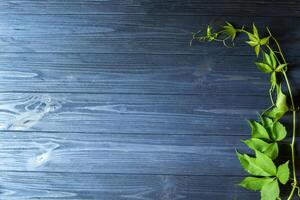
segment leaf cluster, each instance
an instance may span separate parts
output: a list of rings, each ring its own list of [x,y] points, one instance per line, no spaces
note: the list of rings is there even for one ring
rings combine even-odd
[[[282,90],[279,76],[284,76],[288,66],[282,53],[279,45],[277,41],[267,27],[268,35],[261,37],[255,24],[253,23],[250,31],[246,30],[244,26],[237,28],[227,21],[219,32],[213,32],[210,24],[207,28],[206,36],[199,36],[198,33],[193,34],[193,40],[213,42],[218,41],[222,42],[227,47],[227,40],[233,43],[239,33],[245,33],[249,40],[245,41],[253,49],[258,60],[254,63],[260,71],[270,75],[270,97],[272,105],[259,116],[260,120],[248,120],[251,131],[251,137],[243,142],[248,148],[252,150],[253,154],[243,154],[237,151],[236,153],[241,165],[251,176],[245,177],[239,185],[249,190],[260,191],[262,200],[275,200],[280,198],[280,185],[286,185],[290,178],[289,160],[278,165],[277,159],[280,151],[278,143],[284,140],[287,135],[287,130],[280,120],[290,109],[287,103],[287,97]],[[270,44],[271,39],[277,44],[277,49],[274,50]],[[276,97],[276,102],[272,99]]]

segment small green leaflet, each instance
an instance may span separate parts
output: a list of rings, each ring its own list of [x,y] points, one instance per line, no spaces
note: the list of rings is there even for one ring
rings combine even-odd
[[[277,67],[275,70],[277,72],[287,71],[286,70],[287,64],[281,64],[278,66]]]
[[[263,127],[266,129],[269,134],[270,136],[271,134],[272,141],[280,141],[286,138],[287,133],[286,129],[282,123],[278,121],[273,121],[273,120],[269,118],[264,116],[260,116],[262,123]]]
[[[270,81],[273,89],[277,84],[277,77],[276,72],[272,72],[270,80]]]
[[[276,200],[279,196],[280,193],[279,186],[277,179],[273,179],[271,182],[264,184],[261,190],[261,200]]]
[[[254,23],[253,24],[253,34],[248,32],[247,31],[248,38],[249,36],[249,41],[245,42],[247,43],[251,46],[254,47],[255,52],[258,57],[260,51],[260,47],[263,45],[265,45],[269,43],[269,38],[270,38],[269,36],[261,39],[260,38],[258,31]]]
[[[253,150],[257,150],[261,152],[263,152],[267,150],[269,148],[270,144],[260,139],[256,138],[253,138],[243,141],[249,148]]]
[[[270,145],[263,153],[269,157],[273,160],[277,158],[278,156],[279,150],[278,145],[275,141],[274,143],[271,143]]]
[[[253,33],[256,38],[260,38],[259,37],[258,31],[254,23],[252,24],[253,26]]]
[[[252,136],[252,137],[257,138],[269,140],[270,138],[268,133],[266,129],[259,123],[253,120],[252,121],[248,121],[251,128],[252,134],[251,132]]]
[[[278,144],[276,142],[272,143],[268,143],[260,139],[256,138],[252,138],[248,140],[245,140],[244,143],[251,149],[255,151],[256,150],[262,153],[263,153],[269,157],[273,160],[276,158],[277,158],[279,150],[278,148]]]
[[[255,63],[260,70],[265,73],[270,73],[274,71],[275,71],[276,67],[277,67],[277,63],[275,57],[275,55],[273,51],[271,51],[270,54],[268,54],[265,52],[263,52],[263,61],[261,62],[257,62]]]
[[[274,71],[273,70],[268,64],[263,63],[255,62],[256,65],[262,72],[266,73],[270,73]]]
[[[281,141],[282,140],[286,137],[287,133],[286,129],[283,125],[283,124],[278,121],[274,123],[272,131],[272,136],[273,140],[277,141]]]
[[[227,24],[223,26],[223,27],[227,34],[231,37],[232,41],[235,39],[237,32],[237,31],[234,27],[233,25],[228,22],[225,23]]]
[[[269,43],[270,36],[263,38],[260,40],[260,45],[265,45]]]
[[[284,184],[286,184],[289,178],[289,174],[290,174],[288,165],[289,163],[289,161],[287,161],[287,162],[279,166],[277,171],[277,175],[276,175],[281,183]]]
[[[212,33],[212,28],[209,24],[207,27],[207,33],[206,38],[211,42],[213,42],[218,36],[218,34],[216,33]]]
[[[264,116],[259,116],[261,120],[262,124],[268,132],[268,133],[272,133],[271,132],[273,128],[273,124],[274,124],[272,119],[269,118]]]
[[[287,98],[285,94],[281,91],[281,85],[277,86],[277,97],[275,106],[269,111],[265,114],[270,117],[275,121],[279,120],[289,109],[287,105]]]
[[[257,191],[262,189],[263,185],[264,185],[272,181],[273,181],[274,178],[264,177],[247,177],[239,184],[240,186],[250,190]]]
[[[243,155],[237,152],[236,152],[241,164],[246,171],[250,174],[256,176],[275,176],[276,174],[276,167],[272,160],[266,155],[258,151],[255,151],[256,157],[251,157],[246,154],[243,154]]]

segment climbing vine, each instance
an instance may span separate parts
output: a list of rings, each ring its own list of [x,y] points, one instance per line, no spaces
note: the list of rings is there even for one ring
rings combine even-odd
[[[246,34],[248,39],[246,43],[253,48],[255,54],[258,60],[255,64],[260,71],[270,75],[270,88],[268,92],[270,97],[271,106],[259,114],[258,120],[248,120],[251,131],[251,137],[242,142],[254,152],[251,154],[244,154],[236,150],[236,153],[241,165],[249,175],[242,180],[239,185],[244,188],[256,191],[260,191],[262,200],[273,200],[280,199],[280,192],[282,185],[286,185],[290,180],[291,188],[286,200],[291,200],[297,189],[299,189],[296,175],[295,162],[295,151],[296,121],[296,110],[294,100],[290,83],[286,72],[289,66],[285,58],[279,43],[273,35],[268,27],[266,27],[266,35],[262,37],[254,23],[250,31],[244,26],[237,28],[230,23],[226,22],[219,31],[215,32],[209,24],[207,27],[205,35],[200,35],[200,32],[192,33],[191,45],[193,41],[208,42],[221,42],[227,47],[233,47],[236,38],[238,34]],[[291,152],[290,160],[284,162],[278,163],[279,146],[278,143],[282,142],[287,137],[287,130],[280,120],[287,112],[292,112],[292,139],[290,144]],[[282,91],[282,84],[286,85],[288,96]]]

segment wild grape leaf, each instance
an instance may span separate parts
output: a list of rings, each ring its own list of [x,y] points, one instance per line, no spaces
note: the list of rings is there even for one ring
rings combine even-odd
[[[260,139],[256,138],[253,138],[243,141],[250,149],[259,151],[265,154],[273,160],[278,157],[278,144],[276,143],[268,143]]]
[[[261,200],[276,200],[279,196],[280,193],[279,186],[277,179],[273,179],[272,181],[265,184],[263,186],[261,190]]]
[[[278,145],[275,141],[273,144],[272,142],[269,146],[263,153],[273,160],[277,158],[278,156],[279,150]]]
[[[258,68],[259,69],[263,72],[265,73],[269,73],[273,72],[273,69],[268,65],[264,63],[255,62],[255,63]]]
[[[280,66],[279,64],[275,70],[277,72],[279,72],[284,71],[287,66],[287,64],[280,64]]]
[[[271,134],[272,128],[273,130],[273,124],[274,124],[272,119],[264,116],[260,116],[260,117],[262,124],[269,134],[270,132]]]
[[[286,137],[287,133],[286,129],[283,124],[278,121],[274,123],[272,131],[272,136],[273,140],[277,141],[281,141],[282,140]]]
[[[233,25],[228,22],[227,21],[225,26],[223,26],[223,27],[226,32],[231,38],[233,40],[235,39],[237,32],[237,31],[234,27]]]
[[[270,80],[272,87],[275,87],[277,84],[277,79],[276,72],[272,72]]]
[[[276,107],[281,110],[284,111],[288,111],[289,109],[287,105],[287,96],[282,92],[281,87],[279,84],[277,91]]]
[[[276,175],[281,183],[284,184],[286,184],[289,179],[290,172],[289,171],[289,165],[288,167],[289,161],[287,161],[287,162],[279,166],[277,170],[277,175]]]
[[[265,45],[269,43],[270,36],[263,38],[260,40],[260,45]]]
[[[267,53],[263,51],[263,61],[261,62],[257,62],[255,63],[260,70],[265,73],[270,73],[274,71],[275,71],[277,63],[275,57],[274,53],[272,50],[269,55],[268,53],[267,55]]]
[[[249,147],[249,148],[253,150],[257,150],[261,152],[263,152],[267,150],[269,148],[270,144],[260,139],[256,138],[252,138],[250,139],[242,141]]]
[[[275,107],[270,110],[271,111],[266,112],[266,116],[267,115],[272,118],[275,120],[273,121],[276,121],[280,119],[286,112],[286,111],[281,110],[276,107]]]
[[[243,155],[237,152],[237,156],[242,166],[248,173],[253,175],[256,176],[275,176],[276,174],[276,167],[272,160],[266,155],[257,151],[255,151],[256,157],[251,157],[246,154],[243,154]]]
[[[260,40],[257,28],[256,27],[254,23],[253,26],[253,34],[251,33],[247,33],[248,37],[249,37],[249,41],[245,42],[247,43],[251,46],[254,47],[256,55],[258,56],[259,55],[260,47]]]
[[[270,49],[270,54],[271,62],[274,70],[276,68],[277,64],[277,62],[274,51]]]
[[[276,174],[276,167],[273,161],[266,155],[265,154],[258,151],[255,151],[256,158],[255,159],[255,164],[261,168],[263,170],[268,173],[272,176],[275,176]]]
[[[253,33],[256,38],[259,38],[259,34],[257,28],[254,23],[252,24],[253,28]]]
[[[256,55],[257,57],[259,55],[260,49],[260,45],[258,45],[254,47]]]
[[[270,138],[268,133],[266,129],[259,123],[253,120],[254,121],[248,121],[251,128],[251,131],[252,137],[256,138],[265,139],[269,140]]]
[[[274,178],[266,177],[260,177],[262,178],[254,177],[246,177],[239,185],[244,188],[255,191],[260,190],[261,190],[263,186],[267,183],[271,182],[273,179]]]
[[[275,106],[269,111],[265,114],[270,117],[275,121],[279,120],[289,109],[287,105],[287,98],[285,94],[281,91],[281,87],[280,84],[277,88],[277,97]]]

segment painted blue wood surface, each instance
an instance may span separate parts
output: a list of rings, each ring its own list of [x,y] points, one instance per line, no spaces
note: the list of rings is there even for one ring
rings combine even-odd
[[[246,138],[250,131],[246,122],[246,118],[256,118],[257,112],[269,105],[267,95],[268,77],[259,72],[252,63],[256,59],[252,51],[242,42],[237,42],[235,49],[227,49],[218,44],[196,44],[190,47],[191,32],[203,28],[209,23],[217,25],[226,20],[239,24],[251,24],[254,20],[260,28],[268,25],[278,37],[292,67],[290,75],[296,94],[300,88],[300,68],[296,67],[299,63],[300,4],[296,1],[274,0],[270,1],[194,0],[187,1],[175,0],[46,0],[6,0],[0,2],[0,180],[0,199],[10,200],[29,199],[119,200],[124,199],[185,200],[229,200],[233,199],[252,200],[258,198],[258,194],[244,190],[236,186],[245,174],[235,156],[235,148],[246,150],[240,140]],[[288,150],[280,153],[285,157],[289,155]],[[284,122],[289,124],[290,120],[286,118]]]

